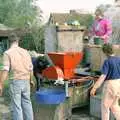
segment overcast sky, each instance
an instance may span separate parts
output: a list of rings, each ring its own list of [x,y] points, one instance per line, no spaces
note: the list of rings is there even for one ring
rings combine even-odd
[[[94,11],[96,7],[97,6],[101,4],[113,4],[114,2],[114,0],[38,0],[38,3],[43,12],[44,16],[46,16],[50,14],[48,13],[55,12],[67,12],[71,9],[84,9],[88,11]]]

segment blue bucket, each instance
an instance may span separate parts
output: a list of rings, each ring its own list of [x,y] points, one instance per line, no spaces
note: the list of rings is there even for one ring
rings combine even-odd
[[[55,89],[43,88],[45,89],[41,89],[35,93],[36,102],[40,104],[59,104],[65,101],[66,95],[65,96],[65,91],[62,89]]]

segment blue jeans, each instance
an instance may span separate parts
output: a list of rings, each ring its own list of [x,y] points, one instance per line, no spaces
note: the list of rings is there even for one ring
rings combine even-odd
[[[31,102],[30,97],[30,81],[28,80],[12,80],[10,84],[10,90],[11,102],[12,112],[13,120],[33,120],[33,111]]]

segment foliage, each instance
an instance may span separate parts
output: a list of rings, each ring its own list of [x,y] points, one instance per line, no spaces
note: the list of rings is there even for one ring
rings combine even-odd
[[[80,20],[81,25],[84,25],[88,27],[92,25],[93,21],[93,16],[91,14],[87,14],[85,15],[81,18],[80,18],[79,22]]]
[[[39,26],[35,26],[37,27],[33,26],[30,33],[26,33],[24,37],[22,39],[20,43],[20,47],[21,45],[22,47],[27,49],[30,50],[34,50],[38,52],[42,52],[43,54],[44,50],[44,31],[43,27]]]
[[[27,49],[32,50],[43,51],[44,48],[43,47],[43,29],[41,26],[41,21],[42,17],[41,14],[42,14],[41,10],[37,6],[33,5],[33,2],[36,0],[0,0],[0,23],[1,23],[7,26],[14,28],[18,28],[25,31],[25,33],[20,44],[23,47]]]
[[[77,13],[76,15],[69,17],[71,18],[67,21],[70,22],[74,20],[75,20],[79,21],[80,25],[86,26],[87,27],[91,26],[92,22],[93,22],[93,18],[92,14],[80,14],[78,15]]]
[[[13,11],[13,9],[16,5],[15,0],[8,0],[10,1],[6,0],[0,0],[0,23],[4,23],[4,22],[8,17],[9,11]],[[14,6],[14,7],[13,8],[13,6]]]
[[[37,13],[36,8],[32,6],[34,5],[30,4],[32,3],[32,0],[0,0],[0,22],[8,26],[16,28],[16,27],[19,28],[23,28],[27,26],[25,25],[31,24],[32,24],[32,23],[36,17]]]
[[[32,28],[32,35],[34,42],[35,46],[35,50],[38,52],[41,52],[39,51],[44,52],[44,27],[38,27],[38,28],[34,26],[34,28]],[[36,28],[37,28],[37,29],[36,30]]]

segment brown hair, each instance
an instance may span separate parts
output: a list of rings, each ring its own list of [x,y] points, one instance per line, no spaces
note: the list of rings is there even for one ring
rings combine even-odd
[[[10,36],[9,34],[8,38],[10,41],[10,43],[12,43],[16,41],[19,41],[19,37],[15,34],[17,33],[10,33]]]
[[[103,52],[107,55],[108,55],[108,56],[113,54],[114,53],[113,50],[112,44],[104,44],[102,47]]]
[[[102,10],[98,8],[97,10],[96,8],[95,15],[97,13],[102,16],[104,16],[103,11]]]

